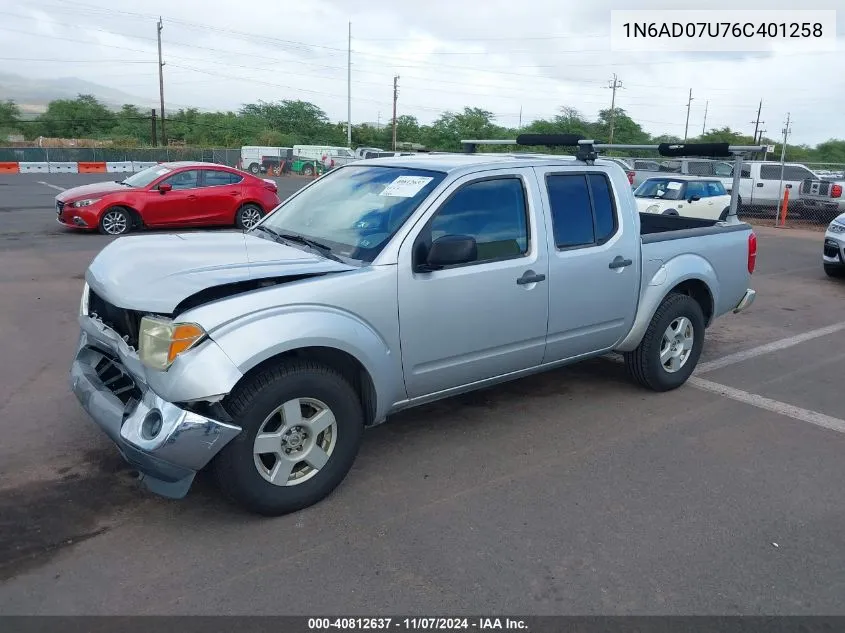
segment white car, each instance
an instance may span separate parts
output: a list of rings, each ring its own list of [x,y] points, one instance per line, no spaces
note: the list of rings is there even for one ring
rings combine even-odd
[[[731,197],[719,178],[704,178],[700,177],[668,175],[664,177],[653,177],[646,180],[633,192],[640,212],[655,214],[672,215],[724,221],[728,215]]]
[[[823,267],[828,276],[835,277],[845,277],[845,212],[832,221],[829,225],[825,234],[823,254]]]

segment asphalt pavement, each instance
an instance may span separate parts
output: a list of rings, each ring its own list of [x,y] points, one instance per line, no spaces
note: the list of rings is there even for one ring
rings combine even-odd
[[[343,484],[320,505],[277,519],[256,518],[223,502],[209,477],[201,477],[187,498],[171,502],[142,491],[105,436],[93,426],[68,390],[67,373],[78,331],[76,315],[85,266],[110,238],[69,231],[54,222],[53,189],[92,180],[88,175],[0,176],[0,567],[0,614],[479,614],[845,614],[845,516],[841,483],[845,478],[845,400],[842,383],[845,284],[825,278],[820,261],[822,233],[758,228],[760,250],[753,284],[760,295],[749,312],[722,317],[708,332],[700,370],[687,386],[659,395],[629,384],[620,363],[599,359],[409,411],[368,432],[357,462]],[[279,177],[282,197],[302,181]]]

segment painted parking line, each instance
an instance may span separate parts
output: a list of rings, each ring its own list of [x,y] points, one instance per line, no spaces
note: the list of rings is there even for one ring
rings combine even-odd
[[[700,374],[709,372],[767,354],[776,352],[821,337],[845,330],[845,321],[789,337],[700,364],[686,383],[693,387],[793,419],[839,432],[845,434],[845,421],[819,412],[799,407],[699,377]],[[621,355],[613,354],[605,357],[608,360],[619,363],[624,361]]]
[[[776,341],[753,348],[735,353],[718,359],[699,364],[695,371],[696,375],[713,371],[766,354],[782,350],[816,338],[829,335],[840,331],[845,330],[845,321]]]
[[[66,189],[67,188],[63,187],[49,183],[42,181],[38,181],[38,184],[41,184],[47,187],[60,191],[65,191]]]
[[[717,383],[694,376],[688,379],[688,383],[696,388],[711,392],[761,409],[845,434],[845,421],[828,415],[775,400],[756,394]]]

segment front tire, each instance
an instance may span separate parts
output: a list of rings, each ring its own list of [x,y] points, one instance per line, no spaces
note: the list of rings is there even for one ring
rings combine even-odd
[[[331,367],[305,360],[288,360],[255,375],[226,398],[225,405],[235,423],[244,430],[222,450],[214,462],[219,484],[225,495],[249,511],[267,516],[277,516],[297,511],[317,503],[333,491],[345,477],[354,462],[363,436],[364,416],[358,394],[343,376]]]
[[[251,163],[248,169],[248,171],[254,175],[258,175],[260,172],[260,166],[256,163]]]
[[[652,390],[660,392],[672,390],[684,384],[695,369],[703,347],[705,324],[704,316],[700,305],[692,297],[672,292],[664,300],[655,313],[639,346],[633,351],[625,354],[625,360],[629,375],[639,384]]]
[[[314,169],[311,164],[307,164],[302,168],[302,173],[306,176],[312,176],[314,173]]]
[[[730,207],[726,207],[722,212],[719,217],[718,220],[722,222],[726,221],[729,213],[730,211]]]
[[[845,267],[841,266],[833,265],[825,263],[824,266],[824,270],[827,276],[834,278],[845,278]]]
[[[116,236],[123,235],[131,231],[133,222],[132,217],[126,209],[122,207],[111,207],[106,210],[101,217],[98,226],[99,232],[105,235]]]
[[[261,219],[263,215],[263,210],[255,204],[246,204],[239,209],[236,215],[235,224],[238,229],[244,230],[248,230],[254,227]]]

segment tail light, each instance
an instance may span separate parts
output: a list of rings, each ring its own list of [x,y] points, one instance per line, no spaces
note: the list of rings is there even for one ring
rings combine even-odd
[[[273,180],[267,179],[263,179],[263,186],[267,189],[274,193],[277,193],[278,189],[276,184]]]
[[[833,184],[831,188],[831,197],[836,198],[837,198],[841,197],[842,193],[842,186],[838,184]]]
[[[635,172],[631,171],[627,171],[627,175],[629,182],[629,184],[633,185],[634,183]]]
[[[747,266],[749,274],[753,274],[756,265],[757,247],[757,240],[756,235],[752,232],[748,238],[748,245]]]

